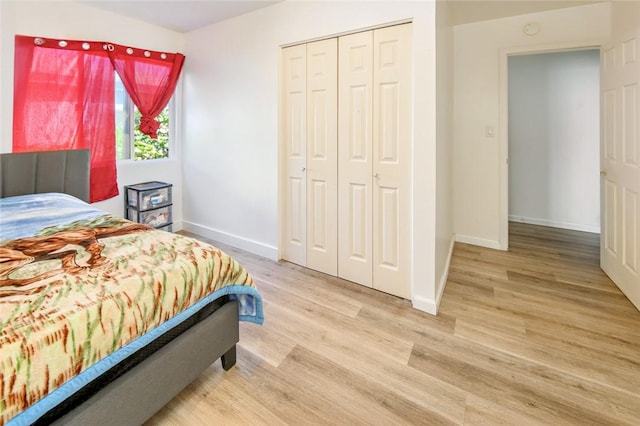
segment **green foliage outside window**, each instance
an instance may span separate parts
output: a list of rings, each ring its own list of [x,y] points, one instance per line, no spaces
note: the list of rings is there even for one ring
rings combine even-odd
[[[134,150],[134,159],[138,160],[157,159],[168,158],[169,154],[169,109],[167,106],[156,119],[160,124],[159,128],[157,132],[158,138],[154,139],[143,133],[138,130],[140,122],[141,115],[138,109],[134,107],[135,111]]]
[[[140,113],[131,100],[125,90],[120,80],[116,74],[115,83],[115,118],[116,158],[119,160],[125,160],[132,159],[137,160],[160,159],[169,158],[169,129],[170,103],[166,107],[156,119],[159,123],[159,127],[157,132],[158,138],[153,139],[138,130],[141,117]]]

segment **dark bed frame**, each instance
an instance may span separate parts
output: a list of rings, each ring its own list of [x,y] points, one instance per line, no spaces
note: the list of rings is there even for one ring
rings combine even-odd
[[[132,360],[123,368],[122,363],[112,369],[117,377],[98,389],[87,391],[87,395],[72,406],[51,411],[40,422],[45,424],[84,425],[92,424],[109,425],[140,425],[165,405],[220,357],[224,370],[230,369],[236,362],[236,345],[239,340],[238,306],[235,300],[223,300],[208,306],[192,316],[194,324],[176,336],[168,334],[158,340],[165,340],[157,344],[160,348],[143,359]],[[50,192],[66,193],[89,202],[89,150],[68,150],[61,151],[0,154],[0,197]],[[119,365],[121,372],[115,373]],[[201,313],[206,309],[213,312]]]

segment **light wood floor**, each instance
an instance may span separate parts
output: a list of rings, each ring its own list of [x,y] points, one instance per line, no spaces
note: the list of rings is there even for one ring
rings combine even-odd
[[[640,314],[598,267],[598,238],[591,234],[512,223],[509,253],[456,243],[447,285],[437,318],[411,308],[409,302],[284,262],[276,263],[220,244],[251,271],[263,295],[266,321],[263,326],[242,323],[237,365],[225,373],[218,362],[147,423],[151,425],[304,424],[394,425],[403,424],[510,424],[580,424],[640,424]]]

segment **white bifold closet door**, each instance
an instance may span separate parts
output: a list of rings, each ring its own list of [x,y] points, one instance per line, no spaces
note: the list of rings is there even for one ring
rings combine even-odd
[[[338,226],[339,231],[338,276],[389,293],[406,298],[411,298],[410,278],[411,218],[411,113],[410,109],[411,83],[411,25],[405,24],[339,37],[339,133],[338,174],[339,209]]]
[[[283,203],[283,258],[298,264],[405,298],[410,298],[411,193],[411,24],[404,24],[286,48],[282,56],[282,122],[285,199]]]
[[[373,105],[373,30],[345,36],[339,38],[339,111],[340,115],[338,135],[338,171],[340,178],[338,187],[339,199],[338,221],[339,225],[338,244],[338,269],[340,277],[369,287],[373,287],[373,246],[372,242],[373,220],[373,127],[372,123]]]
[[[335,38],[283,49],[283,132],[286,163],[286,189],[284,215],[285,230],[284,234],[283,257],[295,263],[332,275],[337,275],[337,74],[337,42]]]
[[[283,166],[285,175],[284,179],[285,205],[282,212],[283,218],[283,247],[282,254],[283,258],[300,265],[306,265],[306,246],[307,242],[306,229],[306,211],[306,181],[305,177],[306,161],[306,45],[297,45],[282,50],[282,68],[281,72],[283,92],[282,97],[282,126],[284,158]]]

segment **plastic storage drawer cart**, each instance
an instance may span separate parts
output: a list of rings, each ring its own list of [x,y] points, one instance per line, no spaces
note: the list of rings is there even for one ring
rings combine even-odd
[[[133,221],[171,232],[172,230],[172,184],[155,181],[125,186],[125,217],[130,220]]]

